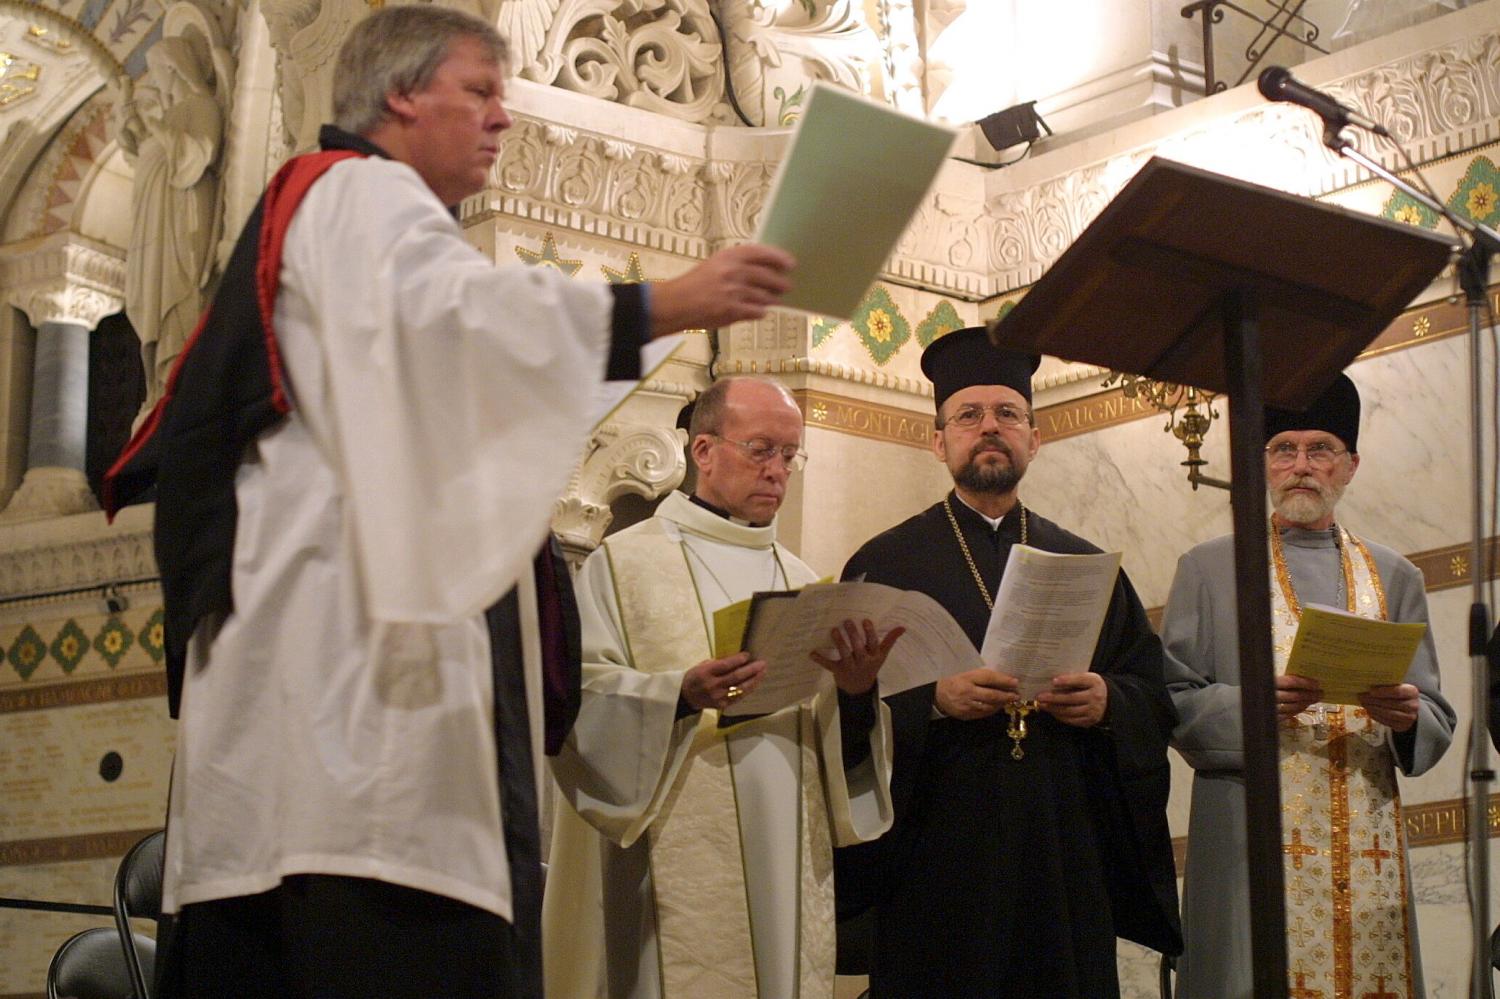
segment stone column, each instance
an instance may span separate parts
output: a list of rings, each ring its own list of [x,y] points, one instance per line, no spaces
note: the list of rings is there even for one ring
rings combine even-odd
[[[37,332],[32,368],[31,404],[27,429],[26,470],[21,483],[0,515],[0,522],[13,523],[92,511],[98,509],[85,474],[89,335],[101,319],[123,308],[124,263],[119,252],[74,233],[62,232],[41,242],[0,252],[0,285],[6,289],[6,302],[23,311]]]

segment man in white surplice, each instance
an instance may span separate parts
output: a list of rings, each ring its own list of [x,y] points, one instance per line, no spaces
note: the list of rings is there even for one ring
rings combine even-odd
[[[554,996],[665,999],[831,997],[835,970],[832,846],[873,839],[890,825],[888,712],[876,695],[875,676],[900,630],[879,637],[872,622],[847,623],[830,637],[830,683],[810,701],[728,727],[718,711],[759,682],[766,665],[743,654],[712,659],[712,612],[758,591],[796,588],[813,581],[816,574],[775,540],[775,519],[791,473],[801,467],[802,417],[787,391],[770,381],[742,377],[718,382],[699,399],[690,428],[690,451],[699,474],[692,498],[674,491],[649,520],[611,536],[587,559],[576,582],[583,625],[584,686],[581,713],[553,768],[561,789],[543,917],[547,991]]]
[[[585,404],[606,376],[639,378],[641,345],[652,335],[761,317],[785,286],[790,257],[764,247],[729,247],[676,278],[626,293],[540,268],[497,267],[466,242],[453,210],[488,184],[505,128],[506,43],[488,22],[439,5],[398,4],[368,15],[348,34],[333,77],[335,124],[322,132],[323,152],[296,158],[279,171],[239,240],[214,305],[173,370],[166,395],[110,475],[130,489],[154,477],[169,686],[181,695],[163,877],[163,910],[178,915],[160,975],[172,996],[541,997],[534,804],[547,703],[543,664],[562,636],[538,627],[550,562],[533,562],[591,423]]]

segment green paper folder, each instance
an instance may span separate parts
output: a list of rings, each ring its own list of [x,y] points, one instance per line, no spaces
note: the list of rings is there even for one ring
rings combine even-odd
[[[844,90],[816,84],[789,151],[779,167],[756,241],[783,248],[798,258],[791,292],[780,302],[784,307],[845,319],[850,319],[931,187],[952,146],[957,132],[947,127],[918,119]]]

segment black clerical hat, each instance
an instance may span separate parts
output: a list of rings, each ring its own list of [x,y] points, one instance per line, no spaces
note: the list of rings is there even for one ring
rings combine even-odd
[[[1041,361],[1039,356],[998,348],[992,344],[983,325],[955,330],[940,337],[925,349],[921,359],[921,368],[934,385],[935,407],[940,410],[945,400],[955,392],[974,385],[1004,385],[1020,393],[1030,405],[1032,397],[1031,377]]]
[[[1265,431],[1266,441],[1285,431],[1321,430],[1338,437],[1351,453],[1356,453],[1360,412],[1360,399],[1356,386],[1346,374],[1341,373],[1330,387],[1302,412],[1266,407]]]

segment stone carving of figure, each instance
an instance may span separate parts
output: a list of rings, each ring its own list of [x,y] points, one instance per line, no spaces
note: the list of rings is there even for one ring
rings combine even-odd
[[[126,109],[119,142],[134,159],[133,218],[125,278],[126,313],[141,340],[147,391],[142,417],[156,404],[172,365],[197,321],[212,271],[219,224],[217,205],[219,178],[218,166],[230,90],[228,54],[203,20],[177,35],[166,34],[146,52],[147,76]]]
[[[285,136],[292,153],[308,152],[315,147],[319,126],[332,118],[332,80],[337,54],[349,32],[374,6],[363,0],[262,0],[261,7],[278,60],[277,76]]]

